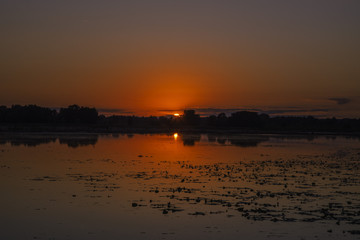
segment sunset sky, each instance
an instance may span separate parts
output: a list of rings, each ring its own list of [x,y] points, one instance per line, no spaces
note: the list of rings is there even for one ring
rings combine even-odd
[[[89,0],[60,1],[54,0],[1,0],[0,5],[1,52],[0,59],[0,105],[31,104],[57,108],[74,104],[96,107],[103,112],[120,114],[155,115],[171,114],[187,108],[193,108],[204,114],[235,111],[241,109],[256,110],[272,114],[350,117],[360,117],[360,0],[272,0],[243,1],[237,0],[184,0],[180,1],[162,0],[131,0],[127,1]]]

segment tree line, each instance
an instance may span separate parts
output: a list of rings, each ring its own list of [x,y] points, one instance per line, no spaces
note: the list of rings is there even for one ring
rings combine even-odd
[[[330,118],[321,119],[310,116],[304,117],[270,117],[269,115],[256,112],[246,111],[240,111],[233,113],[229,116],[224,113],[205,117],[201,117],[193,110],[185,110],[183,114],[179,117],[174,116],[148,117],[114,115],[110,116],[99,115],[98,111],[94,108],[84,107],[76,105],[72,105],[66,108],[62,108],[58,110],[32,105],[20,106],[22,105],[13,105],[12,107],[0,106],[0,123],[5,124],[41,124],[94,126],[99,130],[111,131],[112,130],[133,129],[141,129],[145,130],[149,129],[170,130],[224,130],[257,131],[265,132],[276,131],[283,132],[290,131],[331,132],[360,132],[360,119],[352,119],[346,118],[342,119]]]
[[[99,115],[95,108],[84,107],[80,107],[77,105],[72,105],[66,108],[62,108],[58,111],[53,109],[32,105],[20,106],[22,105],[13,105],[12,107],[0,106],[0,122],[3,123],[65,123],[76,124],[97,123]]]

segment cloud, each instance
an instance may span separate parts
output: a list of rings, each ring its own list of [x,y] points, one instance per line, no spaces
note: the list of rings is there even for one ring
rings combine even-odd
[[[242,111],[251,111],[268,114],[273,116],[280,115],[284,116],[289,115],[304,115],[302,116],[313,115],[318,116],[330,111],[330,109],[323,108],[311,109],[300,108],[295,106],[286,106],[288,107],[281,108],[277,107],[255,108],[190,108],[196,111],[196,113],[202,116],[216,115],[220,113],[224,113],[229,116],[233,113],[235,112]],[[159,110],[159,112],[182,112],[183,110],[176,109],[178,110],[162,109],[164,110]]]
[[[327,112],[330,110],[328,109],[277,109],[273,110],[269,110],[263,111],[264,113],[271,114],[281,114],[298,113],[306,113],[323,112]]]
[[[330,98],[327,100],[334,101],[339,105],[343,105],[348,103],[352,100],[348,98]]]
[[[98,109],[97,109],[100,114],[109,115],[128,114],[133,114],[133,112],[123,109],[119,109],[105,108],[100,108]]]
[[[192,108],[188,108],[195,110],[198,115],[203,116],[216,115],[220,113],[226,113],[224,114],[229,115],[232,113],[239,111],[251,111],[262,112],[262,110],[261,109],[249,108],[198,108],[196,107]],[[172,112],[181,112],[184,110],[182,109],[163,109],[161,110],[157,110],[160,112],[167,112],[165,113]]]

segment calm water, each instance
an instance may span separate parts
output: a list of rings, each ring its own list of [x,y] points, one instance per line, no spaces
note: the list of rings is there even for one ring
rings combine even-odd
[[[360,239],[360,142],[358,138],[255,135],[94,135],[87,134],[71,135],[25,135],[0,135],[0,187],[1,191],[0,206],[0,239],[198,239]]]

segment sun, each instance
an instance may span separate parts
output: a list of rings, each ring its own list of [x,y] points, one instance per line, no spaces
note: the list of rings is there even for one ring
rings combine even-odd
[[[176,117],[180,117],[180,115],[181,114],[177,113],[172,114]]]

